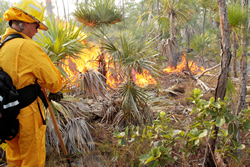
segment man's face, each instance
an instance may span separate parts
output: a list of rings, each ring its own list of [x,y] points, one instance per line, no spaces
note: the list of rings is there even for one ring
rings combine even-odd
[[[37,28],[38,30],[39,25],[36,21],[35,23],[28,23],[26,29],[27,27],[26,31],[26,35],[30,37],[32,40],[33,36],[38,32]]]

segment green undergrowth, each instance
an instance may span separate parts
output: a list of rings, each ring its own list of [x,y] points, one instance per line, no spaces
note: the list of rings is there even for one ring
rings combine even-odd
[[[135,127],[133,126],[127,127],[125,131],[116,131],[113,133],[114,137],[117,141],[117,146],[122,150],[131,150],[133,153],[133,159],[131,159],[131,166],[141,166],[145,165],[152,166],[167,166],[165,165],[175,166],[179,164],[186,166],[195,166],[202,163],[204,160],[205,152],[205,148],[210,146],[208,144],[209,139],[215,137],[214,131],[212,130],[214,126],[219,127],[220,129],[217,139],[216,147],[215,160],[222,159],[221,163],[236,164],[245,161],[241,158],[250,153],[250,149],[247,147],[250,143],[246,136],[237,141],[236,136],[238,131],[242,134],[247,134],[250,126],[250,109],[243,110],[238,116],[235,116],[228,107],[230,102],[228,99],[216,101],[212,96],[208,101],[201,98],[202,96],[202,91],[198,89],[194,89],[190,100],[195,104],[189,117],[193,116],[193,120],[185,125],[186,127],[175,128],[177,127],[173,125],[173,120],[164,112],[158,113],[158,118],[154,120],[152,126],[140,127]],[[141,147],[146,149],[138,151],[134,148],[142,148]],[[244,143],[241,141],[248,141],[248,143]],[[119,155],[116,159],[120,159]],[[241,157],[239,152],[241,152]]]

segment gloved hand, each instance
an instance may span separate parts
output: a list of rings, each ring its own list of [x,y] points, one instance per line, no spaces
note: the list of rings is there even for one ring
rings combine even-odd
[[[48,97],[50,102],[52,100],[57,102],[61,101],[62,97],[63,99],[63,95],[61,91],[60,91],[56,93],[52,93],[50,92]]]

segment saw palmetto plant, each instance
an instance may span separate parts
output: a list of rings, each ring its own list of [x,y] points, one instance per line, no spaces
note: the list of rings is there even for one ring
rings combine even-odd
[[[102,42],[101,44],[103,51],[107,56],[109,66],[112,64],[121,75],[123,82],[118,89],[119,94],[121,98],[121,102],[120,106],[121,112],[119,109],[114,121],[115,125],[124,126],[131,124],[140,124],[144,123],[148,120],[151,120],[152,115],[148,109],[147,99],[147,95],[143,91],[143,89],[136,85],[135,76],[132,71],[139,73],[143,73],[143,70],[147,70],[150,74],[156,77],[160,77],[160,71],[156,64],[155,64],[153,60],[157,55],[152,51],[152,46],[154,39],[150,40],[146,39],[146,40],[141,41],[129,31],[124,31],[119,34],[113,42],[108,36],[103,37],[96,34],[95,35],[100,38]]]
[[[56,22],[55,18],[45,18],[46,25],[50,28],[47,32],[42,32],[40,31],[35,40],[43,49],[48,55],[54,64],[58,67],[60,71],[63,76],[68,76],[61,65],[64,65],[64,60],[69,57],[78,58],[78,54],[82,53],[82,49],[86,48],[86,45],[82,41],[86,39],[87,36],[82,32],[82,26],[76,28],[76,22],[71,21],[68,23],[58,20]],[[94,148],[94,143],[89,130],[90,126],[85,119],[84,112],[88,112],[90,110],[78,99],[74,98],[71,96],[67,96],[64,98],[64,102],[57,103],[52,101],[52,107],[57,119],[58,124],[64,141],[69,153],[83,152],[88,150]],[[92,74],[86,73],[82,75],[78,75],[79,78],[85,78],[81,80],[85,83],[85,84],[81,84],[79,88],[82,94],[88,94],[94,98],[96,97],[94,92],[96,91],[97,94],[103,95],[100,89],[105,90],[103,85],[101,88],[102,84],[98,83],[97,76],[95,72],[91,73]],[[56,149],[59,144],[59,140],[55,132],[53,124],[51,118],[47,112],[48,127],[47,128],[46,139],[47,151],[51,151],[48,149]],[[76,84],[79,84],[77,81]]]
[[[75,10],[74,14],[78,21],[82,23],[86,26],[92,27],[92,28],[110,25],[121,21],[122,20],[122,16],[120,11],[118,9],[114,2],[114,0],[96,0],[94,1],[92,0],[91,3],[85,4],[87,3],[83,3],[79,4],[79,7]]]
[[[110,94],[107,88],[112,89],[111,87],[104,82],[102,80],[102,74],[97,71],[96,71],[93,69],[88,69],[85,73],[81,73],[78,75],[76,83],[77,87],[77,91],[75,92],[82,92],[85,96],[86,97],[90,96],[92,98],[98,101],[102,99],[108,99],[110,98]]]
[[[82,23],[84,25],[92,28],[96,28],[97,30],[101,30],[110,25],[115,24],[122,21],[122,17],[121,12],[117,6],[114,0],[92,0],[89,4],[81,3],[77,9],[75,10],[74,15],[78,21]],[[99,69],[98,69],[103,76],[106,76],[107,72],[105,60],[105,56],[102,52],[101,54],[98,61],[99,61]],[[106,82],[106,78],[102,78],[104,79],[102,80]]]
[[[107,36],[103,37],[96,34],[95,35],[100,38],[102,38],[102,42],[101,45],[104,51],[104,53],[107,53],[108,64],[114,63],[114,67],[124,74],[124,76],[129,77],[131,76],[132,68],[137,72],[141,73],[144,71],[142,70],[147,70],[154,76],[159,77],[160,75],[160,71],[157,65],[153,60],[159,54],[155,54],[153,50],[152,51],[152,46],[155,39],[146,39],[142,41],[141,41],[134,35],[129,31],[123,31],[119,33],[119,35],[114,39],[116,40],[112,40]]]
[[[90,111],[88,107],[78,100],[79,101],[74,103],[71,101],[64,101],[59,103],[52,101],[52,106],[54,111],[59,111],[56,114],[57,122],[63,138],[64,142],[69,154],[83,152],[85,152],[89,150],[94,148],[94,142],[91,136],[89,129],[91,126],[87,123],[86,118],[86,116],[82,113]],[[52,148],[56,149],[59,144],[60,146],[59,138],[58,138],[51,118],[50,115],[47,115],[47,126],[48,124],[46,131],[46,143],[47,151],[49,152]]]
[[[67,74],[61,66],[64,62],[65,59],[70,57],[77,58],[77,54],[78,54],[82,53],[82,49],[87,47],[83,42],[87,37],[87,35],[82,32],[82,26],[78,27],[76,26],[76,22],[73,22],[72,20],[68,23],[66,23],[61,20],[57,20],[53,17],[51,18],[45,18],[45,22],[49,29],[48,31],[39,31],[39,32],[35,37],[36,42],[39,44],[50,58],[54,64],[56,64],[62,75],[67,77]]]

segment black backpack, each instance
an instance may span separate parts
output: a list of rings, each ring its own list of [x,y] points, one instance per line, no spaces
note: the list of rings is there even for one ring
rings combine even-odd
[[[48,104],[39,84],[37,82],[37,78],[35,84],[29,85],[21,89],[17,90],[16,89],[16,88],[13,84],[11,77],[0,67],[0,144],[5,142],[5,140],[11,140],[15,137],[19,130],[19,122],[17,118],[18,114],[20,113],[20,109],[21,109],[29,105],[33,102],[39,97],[40,97],[43,102],[44,105],[47,109],[48,105]],[[9,40],[16,38],[24,38],[19,34],[11,34],[3,40],[0,44],[0,49],[3,45],[3,44]],[[44,119],[39,105],[38,100],[37,101],[38,107],[43,121],[44,126],[46,123],[45,119]]]

